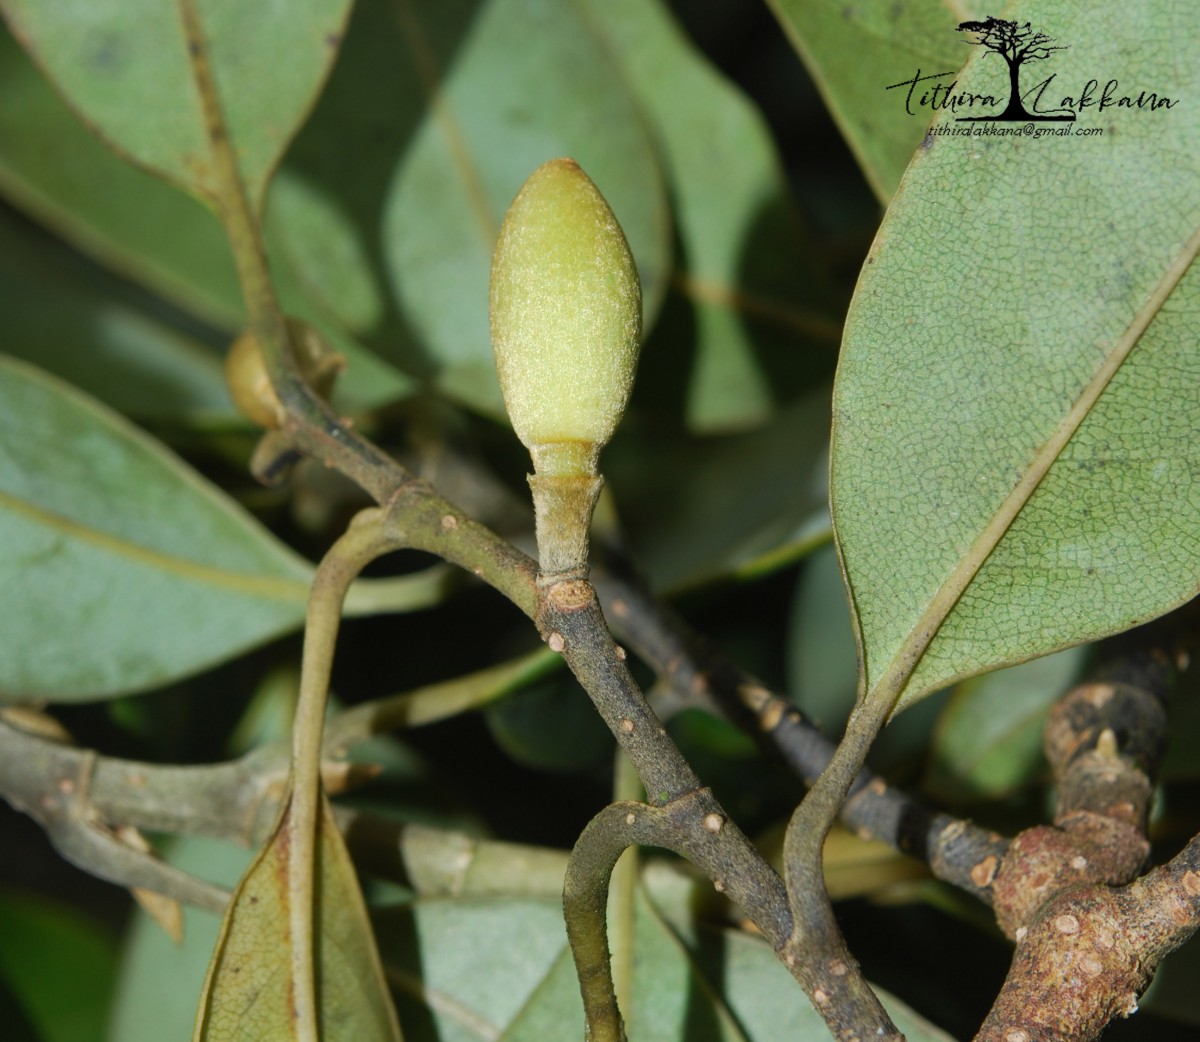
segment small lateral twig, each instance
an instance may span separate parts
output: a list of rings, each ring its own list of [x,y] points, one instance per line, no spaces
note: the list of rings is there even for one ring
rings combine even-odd
[[[1106,655],[1089,681],[1069,691],[1052,712],[1045,731],[1046,752],[1059,787],[1054,825],[1028,829],[1015,839],[995,876],[997,922],[1017,943],[1004,986],[976,1037],[976,1042],[1087,1042],[1096,1038],[1114,1018],[1136,1012],[1138,996],[1163,957],[1194,933],[1200,923],[1200,838],[1194,839],[1170,862],[1135,881],[1149,851],[1146,827],[1155,776],[1167,731],[1166,700],[1178,666],[1187,662],[1182,650],[1192,637],[1175,616],[1110,641]]]
[[[235,761],[194,767],[170,766],[109,757],[22,729],[0,716],[0,795],[40,823],[62,855],[86,872],[125,888],[140,887],[213,912],[223,912],[230,896],[227,890],[199,879],[118,839],[121,826],[177,835],[202,835],[248,848],[262,842],[278,819],[280,799],[286,791],[287,751],[282,743],[261,747]],[[473,837],[460,832],[403,822],[339,805],[333,813],[359,863],[372,874],[409,886],[422,896],[560,895],[567,859],[565,852]],[[331,774],[341,778],[343,765],[325,763]]]

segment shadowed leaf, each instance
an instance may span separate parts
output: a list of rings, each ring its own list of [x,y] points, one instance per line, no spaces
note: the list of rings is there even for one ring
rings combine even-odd
[[[503,417],[488,332],[487,291],[491,257],[501,219],[525,178],[546,160],[569,155],[588,171],[624,227],[642,279],[647,325],[652,319],[667,288],[670,214],[650,135],[611,58],[575,5],[549,0],[368,1],[358,5],[345,41],[344,58],[290,155],[273,200],[269,222],[288,262],[310,294],[381,355],[478,410]]]
[[[33,894],[0,888],[0,988],[8,989],[28,1021],[37,1028],[38,1042],[93,1042],[97,1024],[103,1021],[110,1007],[114,972],[114,939],[69,904],[48,901]],[[5,1037],[23,1038],[18,1027],[5,1017]]]
[[[0,700],[83,700],[157,685],[231,656],[302,622],[311,566],[283,546],[242,509],[144,433],[98,403],[41,372],[11,360],[0,360],[0,579],[6,598],[5,624],[0,629]]]
[[[688,425],[703,432],[744,429],[762,423],[782,397],[760,352],[765,347],[788,354],[790,379],[798,375],[795,354],[800,345],[820,359],[827,354],[810,345],[823,341],[831,348],[836,338],[836,325],[818,310],[821,282],[803,256],[804,235],[773,143],[762,119],[745,97],[716,71],[693,46],[658,0],[589,0],[584,6],[617,60],[621,72],[649,118],[671,187],[681,250],[676,286],[695,306],[696,354],[687,392]]]
[[[53,4],[6,0],[1,6],[15,30],[71,104],[110,144],[139,164],[212,201],[222,195],[227,174],[216,161],[201,99],[208,65],[245,190],[255,209],[286,145],[304,117],[335,56],[349,0],[305,0],[285,6],[186,0],[166,5],[153,0],[79,0]]]
[[[0,327],[4,350],[70,381],[125,414],[180,423],[228,418],[232,412],[219,353],[144,313],[117,295],[115,280],[98,277],[97,271],[66,249],[15,220],[0,221],[0,278],[5,288],[5,306],[0,311]]]
[[[228,242],[215,215],[189,195],[125,161],[99,141],[57,95],[6,30],[0,28],[0,91],[6,101],[0,110],[0,191],[18,208],[111,270],[140,283],[232,337],[246,321]],[[412,388],[400,373],[357,344],[313,302],[281,262],[273,268],[284,310],[315,325],[350,364],[336,388],[334,401],[337,408],[353,413],[395,400]],[[94,390],[102,383],[117,393],[100,395],[120,409],[163,369],[182,363],[177,348],[119,388],[113,370],[95,365],[92,345],[63,337],[54,341],[52,355],[35,361]],[[146,340],[145,321],[131,313],[127,318],[108,315],[97,335],[106,346],[120,332],[123,354]],[[16,309],[0,315],[5,335],[20,339],[19,319],[34,307],[34,300],[18,297]],[[42,327],[65,324],[66,316],[35,314]],[[158,410],[170,409],[169,398],[152,399]],[[20,344],[6,348],[13,353],[31,351]]]
[[[6,29],[0,30],[0,86],[5,100],[0,109],[0,189],[16,206],[106,266],[144,284],[204,319],[232,327],[243,322],[241,301],[231,255],[218,220],[206,207],[162,180],[122,160],[94,136],[60,98]]]
[[[621,498],[622,509],[646,518],[635,539],[640,560],[645,560],[650,579],[658,589],[672,589],[708,582],[724,577],[753,575],[790,562],[828,541],[827,482],[828,386],[795,402],[759,430],[698,448],[689,443],[679,466],[660,465],[652,472],[650,486],[625,488],[620,460],[606,467]],[[786,482],[777,479],[786,470],[791,476]]]
[[[937,799],[952,803],[1005,796],[1028,783],[1046,768],[1042,750],[1044,726],[1053,705],[1064,695],[1082,665],[1085,650],[1076,648],[966,681],[955,690],[939,720],[931,749],[931,764],[925,786]]]

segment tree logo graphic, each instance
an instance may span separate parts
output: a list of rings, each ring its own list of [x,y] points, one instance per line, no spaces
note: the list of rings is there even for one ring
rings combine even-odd
[[[1031,113],[1024,107],[1019,82],[1021,66],[1028,62],[1044,60],[1054,52],[1068,49],[1064,46],[1053,46],[1055,38],[1033,29],[1030,22],[1022,24],[1014,20],[1005,20],[989,16],[983,21],[966,21],[958,25],[957,31],[975,35],[968,42],[999,54],[1008,65],[1010,91],[1007,106],[998,115],[958,117],[958,121],[1011,121],[1015,122],[1044,121],[1074,121],[1076,117],[1073,111],[1056,114]]]

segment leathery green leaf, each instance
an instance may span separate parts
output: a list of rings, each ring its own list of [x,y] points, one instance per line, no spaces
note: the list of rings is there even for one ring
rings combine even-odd
[[[313,566],[278,540],[239,505],[150,436],[92,398],[29,365],[0,355],[0,582],[5,590],[6,610],[0,630],[0,703],[36,700],[87,701],[159,686],[230,658],[302,624]],[[359,615],[416,609],[441,600],[447,588],[442,571],[435,567],[403,577],[358,580],[347,597],[346,613]]]
[[[922,139],[933,112],[918,101],[930,84],[916,84],[915,103],[906,104],[907,80],[949,72],[940,82],[947,85],[971,53],[955,26],[985,13],[976,0],[917,0],[899,5],[892,0],[857,0],[852,4],[831,0],[767,0],[809,70],[877,197],[886,204],[892,197],[903,172]]]
[[[302,620],[312,566],[288,550],[237,505],[153,439],[94,400],[30,366],[0,357],[0,580],[6,596],[5,622],[0,628],[0,701],[43,699],[77,701],[151,687],[198,670],[299,625]]]
[[[148,287],[210,323],[235,327],[245,320],[229,245],[214,214],[197,200],[120,158],[82,124],[7,30],[0,25],[0,141],[0,190],[15,206],[109,268]]]
[[[1200,109],[1184,104],[1152,111],[1132,105],[1083,109],[1075,123],[1032,123],[1033,129],[1066,129],[1068,137],[930,136],[911,168],[870,252],[850,313],[834,398],[832,510],[864,657],[864,688],[887,704],[900,692],[909,703],[951,681],[1128,628],[1192,598],[1200,585],[1200,487],[1195,433],[1200,427],[1200,274],[1193,262],[1200,240],[1200,161],[1191,145],[1200,133]],[[1089,78],[1112,76],[1131,89],[1187,98],[1200,89],[1200,43],[1185,12],[1166,4],[1095,11],[1063,0],[1009,12],[1070,44],[1052,56],[1057,83],[1082,88]],[[1001,92],[1004,72],[978,48],[959,80],[964,92]],[[971,127],[946,111],[933,129]]]
[[[226,916],[207,976],[192,1042],[288,1042],[296,1038],[288,953],[290,942],[288,878],[289,836],[288,805],[277,828],[238,886]],[[314,928],[316,936],[316,988],[321,1042],[397,1042],[401,1038],[355,872],[326,800],[322,795],[316,847]]]
[[[212,88],[235,152],[238,172],[252,205],[260,205],[264,189],[290,138],[306,114],[336,54],[350,0],[304,0],[284,6],[236,3],[225,0],[184,0],[174,5],[151,0],[78,0],[45,5],[34,0],[3,0],[1,6],[15,31],[76,110],[108,142],[137,163],[206,198],[219,198],[228,175],[215,160],[201,94]]]

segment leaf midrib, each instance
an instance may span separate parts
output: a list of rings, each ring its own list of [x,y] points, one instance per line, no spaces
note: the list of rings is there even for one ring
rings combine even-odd
[[[1196,228],[1131,321],[1046,442],[1037,451],[1017,483],[937,591],[868,694],[871,701],[895,704],[941,627],[990,554],[996,548],[1074,434],[1082,424],[1200,251],[1200,227]]]
[[[308,581],[242,573],[205,564],[141,545],[86,525],[0,491],[0,508],[25,519],[115,556],[194,582],[251,596],[302,605],[307,601]]]

